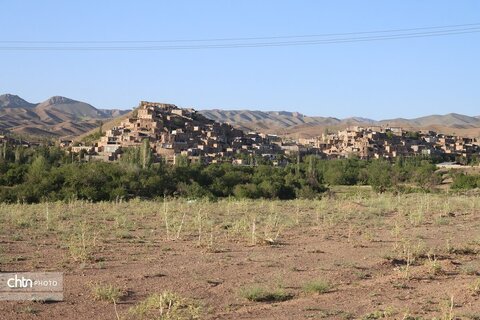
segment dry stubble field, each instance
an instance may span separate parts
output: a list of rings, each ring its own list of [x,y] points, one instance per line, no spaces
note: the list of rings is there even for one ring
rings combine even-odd
[[[65,301],[53,303],[43,302],[0,302],[0,319],[480,319],[480,197],[472,195],[434,194],[376,195],[359,187],[334,193],[315,201],[252,201],[222,200],[218,202],[189,201],[178,199],[163,201],[136,201],[112,203],[91,203],[85,202],[0,205],[0,271],[62,271],[65,276]]]

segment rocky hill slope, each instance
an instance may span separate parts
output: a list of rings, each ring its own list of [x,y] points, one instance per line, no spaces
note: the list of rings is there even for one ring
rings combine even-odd
[[[0,95],[0,129],[23,135],[42,137],[55,137],[76,136],[98,127],[101,121],[105,121],[128,112],[124,110],[106,110],[98,109],[87,103],[59,96],[52,97],[41,103],[30,103],[16,95],[8,94]]]
[[[260,131],[264,132],[289,135],[301,137],[308,137],[322,134],[326,129],[331,130],[335,130],[354,125],[382,125],[397,126],[414,129],[428,129],[448,133],[455,133],[460,135],[473,136],[480,136],[480,115],[475,117],[452,113],[445,115],[432,115],[418,118],[408,119],[401,118],[382,120],[378,121],[366,118],[356,117],[341,119],[330,117],[307,116],[297,112],[271,111],[231,110],[212,109],[199,111],[205,116],[216,121],[227,122],[235,126],[244,130]]]

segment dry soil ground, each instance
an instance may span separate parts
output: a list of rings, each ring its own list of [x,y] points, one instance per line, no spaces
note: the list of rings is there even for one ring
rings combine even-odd
[[[65,277],[65,301],[52,303],[0,301],[0,319],[11,319],[309,319],[480,319],[480,198],[473,196],[442,194],[376,195],[357,191],[347,194],[337,193],[316,201],[220,201],[215,203],[174,200],[163,202],[137,201],[93,204],[86,202],[0,205],[0,271],[5,272],[28,271],[62,271]]]

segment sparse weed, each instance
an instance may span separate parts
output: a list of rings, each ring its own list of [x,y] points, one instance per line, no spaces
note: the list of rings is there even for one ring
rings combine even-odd
[[[467,245],[465,246],[456,248],[452,248],[450,253],[456,254],[459,255],[476,255],[478,252],[478,250],[474,248]]]
[[[429,273],[433,276],[438,275],[442,273],[442,267],[440,263],[438,261],[435,255],[431,255],[429,254],[428,256],[427,265]]]
[[[119,301],[124,295],[123,291],[120,289],[112,285],[95,284],[91,286],[91,292],[94,299],[94,300],[101,301],[105,301],[115,303]]]
[[[127,319],[139,319],[141,320],[146,319],[169,320],[182,320],[199,319],[201,316],[201,307],[197,304],[175,293],[168,291],[164,291],[166,292],[153,294],[129,309]]]
[[[454,320],[455,316],[453,311],[454,307],[454,298],[452,295],[450,298],[440,302],[440,311],[441,313],[439,318],[435,318],[432,320]]]
[[[480,275],[479,272],[478,265],[470,263],[465,265],[461,268],[462,273],[466,274],[467,275]]]
[[[421,225],[424,221],[425,219],[423,211],[422,212],[421,208],[411,212],[409,215],[409,219],[411,224],[416,227],[417,226]]]
[[[293,296],[290,294],[285,292],[283,289],[279,288],[274,289],[270,289],[266,287],[255,285],[256,286],[247,287],[243,288],[240,292],[241,297],[251,301],[260,302],[276,302],[290,300]]]
[[[83,230],[78,233],[71,235],[67,246],[69,250],[70,256],[74,262],[80,262],[84,264],[88,262],[93,260],[93,251],[95,246],[96,238],[91,236],[86,233],[85,229],[81,229]]]
[[[22,235],[18,233],[14,233],[16,234],[13,234],[11,239],[13,240],[11,241],[22,241],[23,239]]]
[[[364,270],[355,270],[354,273],[357,278],[363,280],[371,278],[373,276],[370,273]]]
[[[316,293],[320,294],[329,292],[331,290],[331,286],[327,281],[323,280],[312,280],[314,281],[307,282],[303,287],[303,291],[307,293]]]
[[[24,307],[20,310],[21,313],[28,314],[33,316],[37,316],[39,312],[38,309],[37,309],[32,306],[28,305]]]
[[[480,295],[480,278],[476,278],[471,287],[472,293],[472,294],[476,296]]]
[[[366,315],[361,318],[363,320],[367,320],[386,319],[391,319],[391,317],[395,315],[395,311],[393,309],[389,308],[385,309],[387,310],[377,310],[370,313]]]

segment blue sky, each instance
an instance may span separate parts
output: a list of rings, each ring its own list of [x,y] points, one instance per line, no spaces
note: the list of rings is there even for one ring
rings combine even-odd
[[[61,95],[88,102],[99,108],[132,108],[141,100],[161,101],[198,109],[241,109],[298,111],[310,115],[344,117],[359,116],[377,119],[408,117],[455,112],[471,115],[480,115],[480,33],[450,36],[355,43],[282,47],[156,51],[0,51],[0,93],[13,93],[35,103],[54,95]],[[352,32],[464,24],[480,22],[480,1],[407,0],[397,1],[373,0],[324,0],[244,0],[106,1],[1,0],[0,41],[94,41],[117,40],[155,40],[260,37]]]

